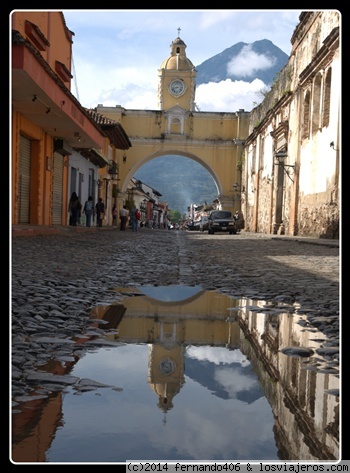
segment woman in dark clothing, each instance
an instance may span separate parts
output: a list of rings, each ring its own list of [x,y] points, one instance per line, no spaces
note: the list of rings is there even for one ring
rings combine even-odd
[[[73,191],[69,201],[69,205],[68,209],[70,213],[70,219],[69,224],[73,226],[77,226],[77,224],[79,221],[81,209],[81,206],[82,208],[78,195],[74,192]]]
[[[98,227],[102,227],[102,220],[104,216],[105,208],[104,204],[101,197],[100,197],[97,202],[95,208],[96,208],[97,222]]]
[[[83,213],[85,213],[86,219],[86,226],[89,227],[91,226],[91,221],[94,216],[93,198],[92,196],[89,196],[87,201],[86,201],[84,206]]]

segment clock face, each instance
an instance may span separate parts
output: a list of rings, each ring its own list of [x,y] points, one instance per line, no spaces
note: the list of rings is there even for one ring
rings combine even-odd
[[[175,362],[169,358],[167,358],[160,361],[160,370],[164,375],[168,375],[172,374],[175,370],[176,366]]]
[[[178,96],[182,94],[184,92],[185,86],[182,80],[177,79],[172,81],[171,82],[169,88],[170,91],[172,95]]]

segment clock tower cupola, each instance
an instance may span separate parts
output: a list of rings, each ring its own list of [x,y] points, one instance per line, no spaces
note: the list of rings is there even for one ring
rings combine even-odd
[[[177,106],[187,111],[194,111],[195,107],[195,81],[197,73],[193,64],[186,56],[186,45],[180,37],[180,28],[178,28],[178,36],[170,45],[171,51],[170,56],[163,61],[158,72],[159,81],[158,88],[158,94],[159,108],[166,111],[175,106]]]

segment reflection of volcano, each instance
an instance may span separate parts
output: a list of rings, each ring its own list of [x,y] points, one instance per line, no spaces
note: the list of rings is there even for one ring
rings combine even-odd
[[[205,360],[199,360],[192,358],[186,357],[185,364],[185,374],[190,378],[209,390],[216,396],[223,399],[237,399],[247,404],[251,404],[264,395],[254,372],[251,363],[243,367],[240,363],[230,364],[218,364]],[[241,380],[243,378],[250,381],[243,386],[240,386],[236,379]],[[220,382],[220,378],[224,378],[224,382]]]

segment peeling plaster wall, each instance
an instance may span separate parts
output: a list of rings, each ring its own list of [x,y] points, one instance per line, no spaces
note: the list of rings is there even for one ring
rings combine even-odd
[[[336,11],[302,12],[291,41],[293,48],[288,63],[278,76],[274,84],[262,103],[251,111],[249,135],[245,143],[242,181],[245,191],[242,209],[245,215],[247,231],[312,236],[323,238],[339,238],[340,200],[340,138],[341,58],[339,47],[340,14]],[[284,166],[277,164],[276,152],[285,149]]]

